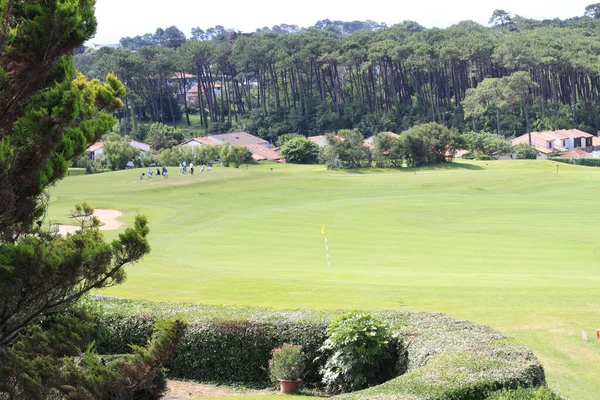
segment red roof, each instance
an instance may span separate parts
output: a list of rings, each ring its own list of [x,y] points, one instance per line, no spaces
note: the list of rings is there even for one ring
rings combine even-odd
[[[208,137],[194,137],[196,138],[189,139],[183,142],[182,144],[184,145],[190,142],[194,141],[200,143],[204,145],[215,146],[222,144],[222,143],[216,141]]]
[[[562,155],[562,157],[579,157],[588,155],[591,154],[581,149],[574,149]]]
[[[281,159],[280,154],[272,150],[259,145],[253,144],[246,145],[247,149],[252,152],[252,158],[256,160],[276,160]]]
[[[103,142],[97,142],[87,147],[87,151],[90,152],[94,152],[98,150],[103,147]]]

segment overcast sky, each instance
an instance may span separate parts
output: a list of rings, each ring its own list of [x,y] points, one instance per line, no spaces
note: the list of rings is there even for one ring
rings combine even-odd
[[[253,32],[258,28],[284,23],[307,27],[322,19],[350,21],[369,19],[391,25],[406,20],[413,20],[428,28],[435,27],[446,27],[463,20],[472,20],[483,24],[487,23],[494,9],[502,9],[512,14],[535,19],[564,18],[583,15],[585,6],[594,2],[593,0],[554,0],[544,1],[522,0],[504,0],[495,2],[483,0],[368,0],[364,1],[314,0],[287,1],[279,0],[214,0],[210,1],[190,0],[96,0],[96,14],[99,24],[97,34],[90,42],[101,44],[117,43],[121,37],[139,35],[155,31],[159,27],[165,28],[174,24],[189,37],[192,27],[208,28],[217,25],[245,32]]]

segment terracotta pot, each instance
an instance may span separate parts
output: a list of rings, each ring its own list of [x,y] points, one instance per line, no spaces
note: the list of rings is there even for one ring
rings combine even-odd
[[[297,389],[299,385],[302,381],[303,380],[299,379],[295,381],[281,379],[279,380],[280,384],[280,392],[284,394],[290,394],[296,392]]]

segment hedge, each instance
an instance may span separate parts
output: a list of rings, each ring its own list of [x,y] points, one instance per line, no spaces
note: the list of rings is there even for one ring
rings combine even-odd
[[[326,328],[333,317],[340,315],[343,311],[277,311],[265,308],[217,306],[139,302],[97,297],[91,300],[96,306],[98,327],[95,340],[98,350],[105,353],[122,353],[130,344],[143,344],[150,334],[155,319],[176,315],[189,321],[187,331],[178,351],[168,364],[170,377],[217,383],[239,383],[264,387],[268,385],[267,363],[270,350],[284,342],[302,344],[310,367],[304,380],[308,385],[319,386],[319,371],[326,358],[316,350],[324,343]],[[399,398],[438,399],[481,399],[501,389],[534,388],[545,385],[544,370],[532,352],[491,328],[456,319],[443,314],[396,311],[375,312],[371,314],[386,321],[392,330],[396,345],[390,351],[385,368],[394,368],[397,374],[405,373],[389,381],[362,391],[336,396],[342,399]]]
[[[600,167],[600,158],[573,158],[557,157],[548,158],[549,161],[552,161],[576,165],[595,167]]]

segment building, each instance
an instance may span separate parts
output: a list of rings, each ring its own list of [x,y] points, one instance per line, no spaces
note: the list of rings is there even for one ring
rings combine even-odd
[[[271,149],[271,145],[268,141],[247,133],[245,132],[235,132],[233,133],[217,134],[204,137],[198,137],[187,140],[181,145],[186,146],[217,146],[228,143],[232,145],[238,145],[247,147],[252,154],[252,158],[257,161],[266,160],[272,160],[277,161],[282,159],[279,153]]]
[[[372,150],[374,150],[374,141],[375,135],[363,140],[363,143],[365,147],[367,147]],[[386,135],[396,138],[398,138],[400,135],[397,134],[392,132],[385,132]]]
[[[531,135],[531,144],[540,154],[540,158],[546,158],[549,153],[561,153],[578,148],[593,147],[593,140],[594,136],[588,133],[575,129],[564,129],[561,130],[537,132],[533,132],[519,136],[511,141],[513,146],[523,143],[529,144],[529,135]]]
[[[310,140],[314,143],[321,147],[324,147],[326,144],[326,139],[325,135],[320,135],[316,136],[310,136],[306,138]]]
[[[104,143],[102,142],[97,142],[89,146],[88,146],[86,150],[90,159],[95,160],[97,156],[101,155],[103,153],[103,149]],[[130,141],[130,146],[140,150],[146,152],[151,150],[151,146],[147,144],[133,140]]]

